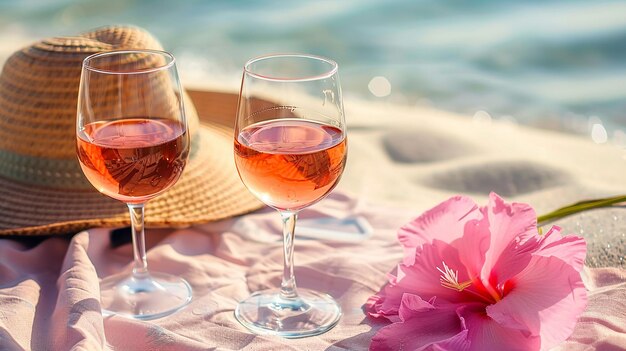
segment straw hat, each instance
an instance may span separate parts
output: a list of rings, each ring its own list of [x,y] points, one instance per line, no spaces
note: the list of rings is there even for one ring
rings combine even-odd
[[[89,55],[98,52],[119,49],[162,49],[160,44],[147,32],[135,27],[105,27],[74,37],[54,38],[43,40],[13,54],[6,62],[0,76],[0,235],[34,235],[72,233],[89,227],[129,225],[129,219],[126,206],[122,203],[100,194],[84,177],[76,157],[75,121],[82,60]],[[191,134],[193,149],[183,175],[174,187],[164,194],[150,201],[146,208],[146,226],[183,226],[217,220],[249,212],[261,206],[244,187],[237,175],[232,156],[232,130],[215,125],[198,123],[197,112],[187,97],[185,106]]]

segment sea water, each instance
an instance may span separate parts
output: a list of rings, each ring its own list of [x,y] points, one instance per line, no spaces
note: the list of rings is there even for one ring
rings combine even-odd
[[[591,134],[591,126],[601,126],[611,136],[626,128],[626,1],[553,0],[520,1],[514,0],[396,0],[392,1],[356,0],[293,1],[123,0],[0,0],[0,63],[21,46],[42,37],[75,34],[98,26],[112,24],[135,24],[152,32],[177,58],[183,81],[205,81],[235,88],[241,76],[241,68],[248,58],[272,52],[305,52],[331,57],[339,63],[343,89],[347,96],[407,105],[428,105],[473,116],[501,119],[546,128]]]

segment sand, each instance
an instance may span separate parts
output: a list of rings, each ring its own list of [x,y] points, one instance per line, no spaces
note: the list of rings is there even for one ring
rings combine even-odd
[[[465,194],[484,204],[490,191],[494,191],[509,201],[526,202],[533,206],[539,215],[577,201],[626,193],[626,152],[615,145],[594,143],[587,137],[521,126],[510,122],[475,118],[423,107],[413,107],[345,99],[348,126],[349,148],[348,165],[338,188],[355,194],[363,201],[414,209],[416,215],[455,194]],[[584,236],[588,243],[587,264],[592,267],[615,266],[626,268],[626,212],[623,208],[596,209],[550,223],[563,227],[564,232]]]
[[[587,136],[530,127],[512,123],[509,119],[499,120],[485,118],[485,114],[478,114],[479,118],[428,108],[365,100],[348,96],[344,100],[348,130],[348,163],[338,188],[357,197],[359,201],[414,211],[416,216],[457,193],[467,195],[484,205],[492,190],[509,201],[524,202],[533,206],[539,215],[582,200],[626,194],[626,150],[612,143],[596,144]],[[591,267],[626,267],[626,208],[615,207],[589,211],[563,218],[547,225],[561,225],[564,233],[584,236],[588,244],[587,265]],[[209,94],[192,92],[192,96],[203,112],[211,109],[213,119],[225,123],[233,123],[223,116],[234,115],[237,98],[236,82],[211,84],[187,78],[187,88],[218,92]]]

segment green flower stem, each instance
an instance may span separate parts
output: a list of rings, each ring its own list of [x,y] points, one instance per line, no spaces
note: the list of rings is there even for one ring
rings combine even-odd
[[[544,222],[552,221],[572,214],[592,209],[612,206],[619,203],[626,202],[626,194],[613,197],[581,201],[558,209],[554,211],[542,215],[537,218],[538,225],[545,224]]]

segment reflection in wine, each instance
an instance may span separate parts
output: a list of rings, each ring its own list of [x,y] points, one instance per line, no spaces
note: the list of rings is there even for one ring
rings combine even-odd
[[[106,195],[127,203],[142,203],[165,191],[177,181],[183,171],[187,158],[189,147],[185,129],[179,121],[165,119],[126,119],[128,120],[104,121],[87,124],[77,136],[77,154],[84,174],[98,190]]]
[[[336,127],[302,119],[277,119],[254,124],[242,130],[235,140],[235,160],[240,176],[248,188],[267,205],[280,210],[296,211],[311,205],[321,199],[334,188],[340,177],[346,162],[346,139],[341,130]]]

